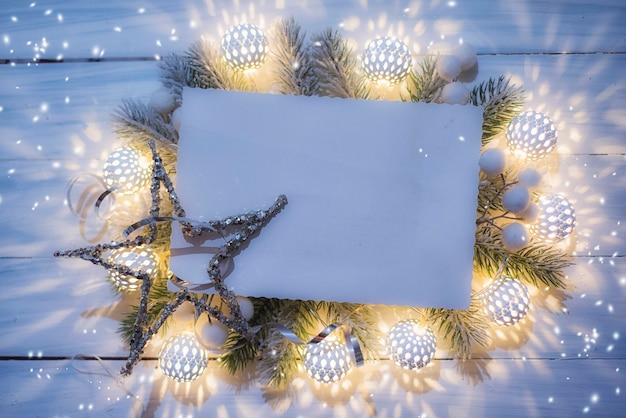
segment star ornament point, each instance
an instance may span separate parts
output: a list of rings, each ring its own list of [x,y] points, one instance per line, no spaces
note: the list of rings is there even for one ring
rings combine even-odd
[[[172,182],[155,147],[154,143],[150,140],[149,145],[152,152],[153,162],[151,191],[152,201],[150,216],[135,223],[126,228],[123,234],[126,239],[72,250],[58,251],[54,252],[55,257],[79,258],[103,267],[113,273],[135,278],[139,285],[141,296],[130,342],[130,350],[128,360],[120,372],[124,375],[130,375],[133,369],[151,338],[156,334],[170,316],[186,301],[193,303],[197,312],[205,312],[249,341],[259,343],[255,330],[251,328],[242,313],[235,293],[228,288],[223,277],[221,266],[233,258],[244,243],[255,237],[264,226],[288,204],[286,195],[280,195],[271,206],[265,209],[247,213],[238,214],[218,220],[199,222],[185,217],[185,212],[177,196]],[[157,234],[157,225],[161,222],[180,222],[183,233],[189,236],[194,236],[207,232],[216,233],[226,241],[212,257],[208,264],[207,273],[212,285],[222,300],[228,307],[229,312],[225,313],[211,304],[207,298],[191,292],[185,285],[185,281],[173,275],[169,278],[181,289],[176,292],[172,292],[170,300],[163,308],[157,318],[150,320],[148,309],[150,292],[156,278],[151,274],[141,269],[132,268],[111,256],[111,251],[148,246],[155,241]],[[162,184],[165,188],[173,208],[172,216],[161,216],[160,188]],[[148,233],[141,234],[132,239],[127,238],[147,226]]]

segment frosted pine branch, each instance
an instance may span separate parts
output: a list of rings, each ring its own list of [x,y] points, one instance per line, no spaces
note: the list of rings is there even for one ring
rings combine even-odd
[[[310,50],[313,67],[312,75],[316,82],[316,87],[313,93],[317,95],[346,98],[367,98],[369,93],[364,79],[357,70],[357,60],[351,56],[352,51],[346,42],[336,30],[330,28],[314,37]]]
[[[157,113],[144,103],[130,99],[128,100],[123,100],[121,106],[114,112],[113,117],[114,131],[117,135],[130,141],[152,139],[158,143],[171,144],[176,144],[178,141],[178,134],[171,124],[167,123],[162,116]]]
[[[277,80],[276,84],[280,93],[289,94],[310,96],[315,88],[312,84],[313,80],[311,76],[313,70],[307,46],[305,42],[306,35],[299,24],[292,18],[288,19],[283,19],[277,22],[272,31],[272,58],[275,63],[276,68],[275,73]]]

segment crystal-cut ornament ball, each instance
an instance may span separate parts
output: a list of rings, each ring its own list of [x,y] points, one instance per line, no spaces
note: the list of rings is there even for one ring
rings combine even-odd
[[[526,316],[529,308],[530,299],[527,287],[518,279],[506,277],[502,277],[493,280],[483,292],[481,297],[483,304],[486,308],[488,316],[497,324],[505,326],[514,325]]]
[[[563,240],[571,234],[576,224],[576,217],[574,208],[568,200],[564,196],[557,194],[548,194],[540,197],[538,202],[539,210],[538,218],[535,223],[531,224],[530,229],[531,233],[537,238],[546,242],[558,242]]]
[[[310,343],[306,345],[304,357],[304,366],[308,375],[317,381],[326,384],[334,383],[341,379],[350,371],[352,364],[349,352],[345,344],[341,340],[329,337],[317,343]]]
[[[515,155],[520,158],[530,160],[538,160],[545,157],[554,150],[557,144],[557,131],[553,121],[543,113],[531,111],[527,111],[516,116],[510,123],[507,129],[506,135],[508,149]]]
[[[369,43],[362,55],[362,65],[365,75],[372,81],[376,82],[381,81],[393,85],[397,84],[406,78],[410,72],[412,63],[411,55],[407,46],[400,40],[390,36],[377,38]]]
[[[159,367],[166,376],[178,382],[189,382],[198,378],[204,371],[208,364],[208,356],[206,350],[203,349],[193,335],[182,334],[169,338],[160,351],[159,360]]]
[[[158,264],[158,257],[154,250],[148,246],[139,246],[128,248],[120,248],[112,250],[109,259],[109,263],[126,266],[135,273],[143,272],[153,277],[156,272]],[[136,277],[132,275],[126,275],[121,273],[116,270],[110,269],[110,277],[119,289],[123,290],[134,291],[138,289],[142,282]]]
[[[111,152],[105,161],[103,171],[103,178],[107,187],[111,190],[124,195],[128,195],[139,192],[141,190],[147,188],[151,178],[151,161],[145,158],[136,150],[130,147],[120,147]]]
[[[268,50],[268,46],[267,39],[259,27],[252,24],[240,24],[230,28],[221,38],[221,52],[224,60],[237,71],[241,71],[259,68],[264,62],[266,58]]]
[[[417,370],[429,364],[435,355],[437,344],[435,335],[430,327],[420,325],[419,321],[411,320],[397,322],[390,330],[387,335],[386,342],[386,348],[391,358],[398,366],[408,370]]]

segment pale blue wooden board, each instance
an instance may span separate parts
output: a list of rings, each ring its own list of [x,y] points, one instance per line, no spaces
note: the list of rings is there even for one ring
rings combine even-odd
[[[126,384],[148,407],[144,416],[212,415],[223,416],[426,416],[621,416],[626,406],[622,396],[626,326],[623,309],[626,298],[625,229],[626,104],[624,68],[626,6],[621,1],[413,2],[354,1],[282,2],[170,2],[163,0],[142,4],[113,0],[104,5],[74,0],[9,3],[0,12],[0,60],[43,58],[72,60],[124,58],[122,62],[0,65],[0,281],[5,289],[0,297],[0,355],[6,358],[94,354],[123,357],[127,352],[116,333],[117,320],[125,308],[115,305],[119,298],[110,291],[102,269],[77,260],[52,259],[51,250],[85,245],[78,231],[78,221],[63,203],[66,182],[74,175],[85,172],[99,173],[104,156],[115,144],[109,116],[124,97],[147,100],[159,84],[154,56],[183,50],[202,34],[215,41],[229,25],[242,19],[267,25],[276,16],[294,16],[311,33],[329,25],[339,28],[359,50],[374,35],[396,34],[410,40],[412,49],[425,51],[431,41],[458,41],[462,36],[480,51],[478,76],[467,80],[472,83],[501,74],[510,75],[529,92],[528,107],[551,113],[560,129],[560,157],[549,176],[555,190],[566,194],[576,204],[579,220],[576,266],[567,271],[574,288],[566,294],[534,295],[531,313],[524,323],[502,334],[488,353],[494,360],[465,362],[439,360],[417,378],[422,389],[402,383],[385,362],[354,373],[349,382],[359,382],[338,401],[309,386],[308,379],[298,380],[297,397],[267,396],[254,380],[242,380],[239,386],[212,368],[199,388],[169,385],[151,362],[142,363]],[[0,390],[0,409],[3,416],[135,416],[130,402],[110,378],[78,373],[65,359],[33,361],[0,360]],[[108,362],[114,373],[122,363]],[[441,347],[439,358],[446,358],[445,347]],[[555,314],[566,306],[570,313]]]
[[[567,0],[545,2],[534,0],[509,2],[489,0],[471,1],[338,1],[334,0],[255,2],[248,0],[235,2],[216,0],[210,1],[188,0],[177,2],[162,0],[146,3],[115,0],[106,3],[58,0],[27,3],[13,1],[0,11],[3,41],[0,51],[1,59],[66,58],[89,58],[152,57],[178,51],[202,36],[216,40],[232,25],[243,21],[268,26],[276,17],[294,16],[310,34],[329,26],[342,29],[344,34],[358,41],[358,46],[362,49],[368,39],[387,34],[410,38],[416,50],[425,51],[429,44],[443,39],[455,42],[462,38],[476,45],[481,53],[514,53],[611,52],[624,51],[626,32],[623,23],[626,19],[626,8],[623,2],[616,0],[598,2]]]
[[[517,360],[488,362],[471,360],[461,364],[455,361],[436,361],[416,379],[401,373],[385,360],[351,372],[346,379],[346,387],[332,392],[313,386],[305,376],[297,377],[290,398],[226,376],[212,363],[203,378],[191,385],[170,383],[157,369],[156,361],[145,362],[138,366],[134,375],[117,384],[97,361],[0,361],[1,376],[11,376],[11,391],[0,391],[0,406],[4,417],[66,416],[77,417],[154,417],[203,416],[232,418],[257,416],[268,417],[382,417],[386,418],[449,417],[461,418],[478,416],[497,417],[623,417],[625,403],[623,391],[626,360],[571,360],[529,361]],[[105,361],[106,367],[113,373],[123,364],[119,361]],[[459,370],[481,370],[461,380]]]

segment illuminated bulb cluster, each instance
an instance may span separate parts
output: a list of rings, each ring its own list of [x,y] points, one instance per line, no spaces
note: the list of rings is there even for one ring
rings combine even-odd
[[[540,112],[528,111],[516,116],[509,124],[506,134],[508,147],[511,152],[518,157],[530,160],[537,160],[546,157],[549,153],[553,151],[557,143],[557,131],[553,122],[549,117]]]
[[[420,325],[419,321],[411,320],[397,322],[390,330],[387,335],[386,344],[387,350],[391,358],[398,366],[408,370],[416,370],[428,365],[433,358],[435,354],[437,346],[436,338],[430,327]]]
[[[124,265],[132,270],[135,274],[141,271],[151,276],[155,275],[158,264],[158,259],[157,254],[153,251],[151,247],[145,246],[140,246],[129,248],[121,248],[112,250],[108,261],[112,264]],[[123,290],[134,291],[138,289],[140,285],[139,279],[135,276],[122,274],[115,270],[110,270],[110,277],[114,282],[118,288]]]
[[[341,379],[350,371],[352,364],[349,352],[346,346],[343,342],[331,337],[328,337],[317,343],[310,343],[306,345],[304,357],[304,366],[308,375],[317,381],[326,384],[334,383]]]
[[[250,24],[240,24],[230,28],[222,37],[221,42],[221,51],[224,60],[237,71],[241,71],[259,68],[265,60],[268,52],[267,40],[264,34],[257,26]]]
[[[133,148],[127,147],[120,147],[110,153],[104,163],[103,176],[104,181],[107,187],[111,190],[124,195],[130,195],[146,188],[150,182],[151,176],[151,161],[143,157],[138,151]]]
[[[515,278],[501,277],[491,282],[482,295],[482,301],[487,311],[488,316],[497,324],[507,326],[515,324],[525,317],[529,308],[530,299],[528,290],[524,284]]]
[[[408,47],[401,41],[393,37],[387,36],[386,37],[378,38],[369,43],[362,55],[362,63],[363,69],[366,75],[370,80],[375,82],[380,81],[385,82],[391,85],[395,85],[406,78],[411,70],[412,60]]]
[[[541,196],[538,203],[539,211],[536,222],[530,226],[531,233],[536,237],[546,242],[557,242],[561,241],[571,234],[575,226],[576,222],[575,210],[569,201],[564,197],[558,194],[550,194]]]
[[[203,373],[207,366],[208,362],[208,357],[207,353],[199,344],[194,336],[183,334],[171,337],[163,346],[159,355],[159,367],[166,376],[178,382],[189,382],[195,380]]]

